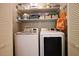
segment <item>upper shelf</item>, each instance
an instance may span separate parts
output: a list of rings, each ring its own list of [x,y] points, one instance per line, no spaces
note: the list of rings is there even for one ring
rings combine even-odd
[[[17,13],[41,13],[39,12],[43,13],[48,12],[55,11],[59,12],[60,8],[58,7],[52,7],[54,8],[49,8],[39,9],[35,8],[37,9],[17,9]]]

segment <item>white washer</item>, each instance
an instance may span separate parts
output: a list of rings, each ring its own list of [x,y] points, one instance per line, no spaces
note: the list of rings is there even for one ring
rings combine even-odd
[[[38,30],[36,28],[36,32],[35,34],[35,30],[34,28],[34,33],[32,32],[33,33],[29,33],[25,32],[27,33],[17,32],[15,35],[15,56],[38,56],[39,55],[38,51],[39,53],[38,44]]]
[[[64,37],[64,33],[62,32],[56,31],[44,30],[40,32],[40,56],[61,56],[65,55],[64,50],[65,52],[64,48],[65,46],[64,43],[65,45],[64,41],[65,41]]]

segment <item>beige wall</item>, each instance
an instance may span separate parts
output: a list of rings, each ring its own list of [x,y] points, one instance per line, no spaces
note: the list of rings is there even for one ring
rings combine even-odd
[[[12,15],[13,17],[12,12],[12,4],[8,4],[4,3],[6,4],[0,3],[0,57],[1,55],[6,56],[10,56],[11,55],[12,57],[13,53],[13,18]]]
[[[26,22],[20,24],[21,28],[20,26],[21,30],[22,31],[23,31],[25,27],[29,27],[38,28],[55,28],[55,22],[53,21],[27,21],[29,22],[24,23]]]
[[[19,31],[20,31],[21,25],[19,22],[17,22],[16,16],[17,18],[16,6],[17,4],[15,2],[13,5],[12,3],[13,13],[13,32],[15,33]]]

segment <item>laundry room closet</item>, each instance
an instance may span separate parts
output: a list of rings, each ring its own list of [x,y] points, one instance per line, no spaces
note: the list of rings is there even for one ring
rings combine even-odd
[[[41,32],[39,31],[43,30],[44,31],[48,30],[52,32],[53,34],[53,31],[57,31],[56,35],[57,33],[62,32],[59,34],[58,35],[58,37],[62,33],[65,33],[63,34],[62,34],[64,38],[63,37],[64,42],[62,42],[63,48],[62,47],[61,51],[64,51],[59,54],[63,55],[67,55],[67,4],[65,3],[18,3],[17,5],[16,3],[14,7],[16,7],[14,13],[14,18],[13,22],[14,20],[13,24],[15,25],[13,25],[14,29],[13,27],[14,35],[14,55],[27,55],[25,56],[31,55],[35,55],[33,56],[37,55],[41,55],[41,54],[40,50],[41,51],[40,47],[41,49],[40,45],[41,46],[39,41],[41,34],[40,36]],[[32,52],[29,52],[29,50],[27,50],[28,47],[27,46],[26,44],[25,46],[27,47],[27,48],[26,48],[25,48],[28,52],[28,54],[26,53],[22,53],[22,51],[23,50],[17,50],[24,47],[17,47],[15,46],[19,46],[17,45],[21,46],[21,41],[16,40],[16,36],[18,37],[21,35],[29,35],[31,34],[28,34],[32,32],[31,36],[32,35],[36,35],[35,39],[36,39],[36,36],[38,40],[37,41],[38,43],[34,44],[36,45],[35,46],[32,47],[31,45],[30,44],[31,43],[33,46],[33,43],[34,42],[30,42],[29,45],[28,44],[29,47],[30,46],[33,48],[34,48],[34,47],[37,49],[36,52],[34,49],[34,52],[30,50]],[[38,36],[39,37],[37,37],[36,33],[37,31]],[[25,52],[25,50],[23,49],[24,51],[23,52]],[[32,36],[33,38],[35,37],[33,36]],[[33,53],[37,52],[36,53],[36,54]],[[64,53],[64,54],[60,54],[62,53]],[[28,41],[30,40],[25,40]],[[17,53],[15,52],[18,51]],[[17,36],[18,34],[19,36]],[[31,39],[30,37],[29,39]],[[36,41],[34,41],[35,43]],[[29,42],[25,42],[27,43]],[[20,54],[21,52],[22,54]],[[51,55],[53,55],[52,53]],[[36,44],[39,44],[37,45]],[[36,46],[38,46],[36,47],[35,47]]]
[[[79,3],[1,3],[0,6],[1,10],[0,8],[0,56],[79,56]]]

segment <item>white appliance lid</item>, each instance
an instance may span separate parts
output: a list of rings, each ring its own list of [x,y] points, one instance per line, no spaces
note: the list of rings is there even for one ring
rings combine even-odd
[[[44,35],[49,34],[55,34],[64,35],[64,33],[59,31],[41,31],[40,34],[42,35],[46,34]]]

